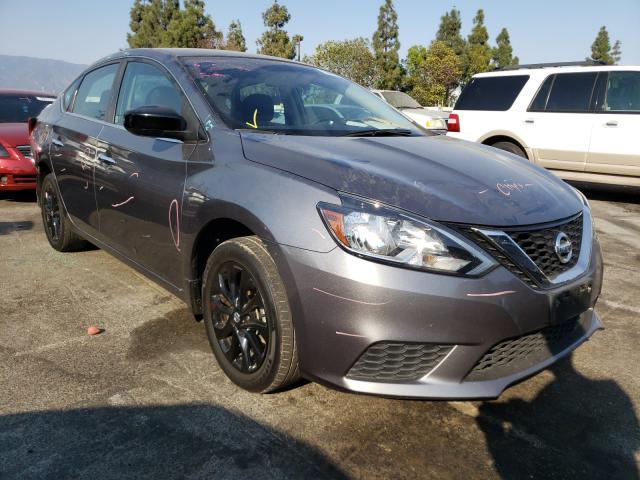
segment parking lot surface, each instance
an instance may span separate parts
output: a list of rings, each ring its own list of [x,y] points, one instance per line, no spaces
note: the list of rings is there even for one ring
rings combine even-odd
[[[180,301],[101,250],[62,254],[49,247],[32,194],[0,194],[0,478],[440,478],[567,478],[637,479],[640,451],[640,196],[637,192],[588,191],[606,264],[603,291],[597,309],[606,327],[568,358],[537,376],[507,390],[498,400],[479,402],[438,402],[394,400],[339,392],[308,382],[284,392],[263,396],[242,391],[226,379],[211,355],[202,323],[196,323]],[[101,335],[89,337],[86,329],[93,324],[105,330]]]

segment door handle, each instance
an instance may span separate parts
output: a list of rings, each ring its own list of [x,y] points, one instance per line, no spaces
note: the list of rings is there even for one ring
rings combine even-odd
[[[614,120],[610,120],[612,121],[607,121],[605,124],[605,126],[612,127],[616,127],[618,126],[618,122]]]
[[[106,164],[111,165],[115,165],[116,163],[116,161],[114,159],[103,153],[100,153],[98,156],[98,160]]]
[[[53,144],[58,147],[64,147],[64,143],[58,139],[54,138],[53,137],[52,142]]]
[[[525,119],[525,123],[530,124],[534,124],[534,119]]]

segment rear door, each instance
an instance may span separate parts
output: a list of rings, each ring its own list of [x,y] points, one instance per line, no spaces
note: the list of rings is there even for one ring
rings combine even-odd
[[[95,69],[86,74],[78,85],[74,84],[65,94],[64,107],[68,110],[53,127],[51,145],[51,153],[54,169],[64,204],[69,215],[77,226],[93,235],[98,232],[98,222],[95,199],[94,182],[98,137],[104,125],[104,121],[108,113],[114,82],[120,64],[116,62]]]
[[[593,125],[591,142],[587,160],[586,171],[599,173],[636,176],[640,176],[640,71],[627,71],[615,70],[608,73],[603,80],[604,100],[593,117]]]
[[[197,119],[181,90],[169,74],[158,64],[141,60],[129,60],[126,65],[118,95],[113,122],[105,126],[100,135],[96,173],[96,196],[100,221],[100,233],[114,248],[146,268],[173,286],[180,285],[181,267],[179,260],[181,247],[180,224],[182,200],[186,171],[186,162],[197,144],[169,139],[145,137],[132,134],[123,127],[125,112],[139,107],[150,105],[169,107],[182,115],[191,127],[197,129]]]
[[[551,75],[544,81],[530,106],[525,119],[527,144],[533,151],[534,157],[539,164],[548,168],[564,170],[583,171],[585,168],[590,139],[593,114],[590,110],[597,72],[578,72]]]

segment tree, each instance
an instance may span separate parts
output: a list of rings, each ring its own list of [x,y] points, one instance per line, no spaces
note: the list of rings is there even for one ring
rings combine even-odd
[[[510,41],[510,37],[506,28],[503,28],[496,38],[496,47],[492,49],[492,59],[494,67],[501,68],[512,65],[516,65],[519,63],[518,58],[513,56],[513,50]]]
[[[412,96],[423,105],[448,105],[452,100],[451,96],[457,86],[461,72],[461,61],[455,51],[444,42],[435,40],[428,49],[423,46],[414,46],[409,49],[407,59],[407,82]]]
[[[127,35],[129,46],[133,48],[176,47],[194,48],[199,47],[216,47],[222,42],[222,34],[216,30],[213,21],[209,15],[204,13],[204,0],[184,0],[184,8],[181,10],[179,0],[135,0],[130,12],[131,18],[130,27],[132,32]]]
[[[436,40],[444,42],[449,47],[459,56],[462,56],[465,46],[465,41],[461,35],[461,31],[462,23],[459,10],[452,8],[450,12],[446,12],[441,18],[440,24],[436,36]]]
[[[590,60],[603,62],[606,64],[613,64],[614,60],[611,55],[611,47],[608,33],[605,26],[602,26],[599,31],[594,41],[591,46],[591,55]]]
[[[385,0],[385,2],[380,8],[378,19],[378,27],[374,34],[372,43],[374,52],[377,71],[377,87],[383,89],[389,89],[394,90],[399,88],[402,82],[403,72],[400,64],[398,52],[400,47],[399,36],[399,31],[397,23],[397,13],[394,8],[392,0]]]
[[[616,41],[613,46],[610,54],[615,65],[619,64],[620,61],[622,57],[621,42],[620,40],[616,40]]]
[[[270,7],[262,14],[264,25],[268,28],[256,42],[259,48],[257,53],[291,59],[296,58],[295,45],[290,38],[287,32],[282,28],[290,21],[291,17],[286,6],[280,4],[275,0],[272,6]]]
[[[179,14],[174,16],[168,27],[164,37],[167,46],[185,48],[217,48],[223,43],[223,36],[221,32],[217,31],[211,17],[204,12],[204,0],[184,0],[184,9],[179,11]]]
[[[376,75],[376,69],[375,58],[370,48],[368,40],[361,38],[357,38],[352,40],[338,41],[328,41],[317,46],[314,55],[310,57],[305,57],[304,61],[311,64],[347,78],[365,87],[370,88],[375,87]]]
[[[164,46],[164,35],[169,25],[180,9],[179,0],[153,0],[149,1],[141,0],[135,0],[130,12],[130,25],[131,33],[127,33],[127,42],[131,48],[150,48]]]
[[[243,33],[241,24],[239,20],[235,20],[230,23],[228,31],[226,44],[224,49],[242,52],[246,52],[246,41]]]
[[[484,24],[484,13],[482,9],[479,9],[476,14],[473,20],[473,27],[467,39],[467,45],[463,57],[463,68],[462,83],[466,84],[474,74],[488,71],[491,58],[491,49],[488,43],[489,37],[487,30]]]

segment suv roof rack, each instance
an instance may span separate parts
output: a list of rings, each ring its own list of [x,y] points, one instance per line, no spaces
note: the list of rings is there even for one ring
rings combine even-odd
[[[496,68],[492,71],[502,71],[524,69],[535,69],[544,68],[561,67],[568,66],[566,67],[587,66],[603,66],[607,65],[605,62],[601,61],[585,60],[587,61],[563,62],[542,63],[534,64],[512,65],[511,66],[501,67]]]

